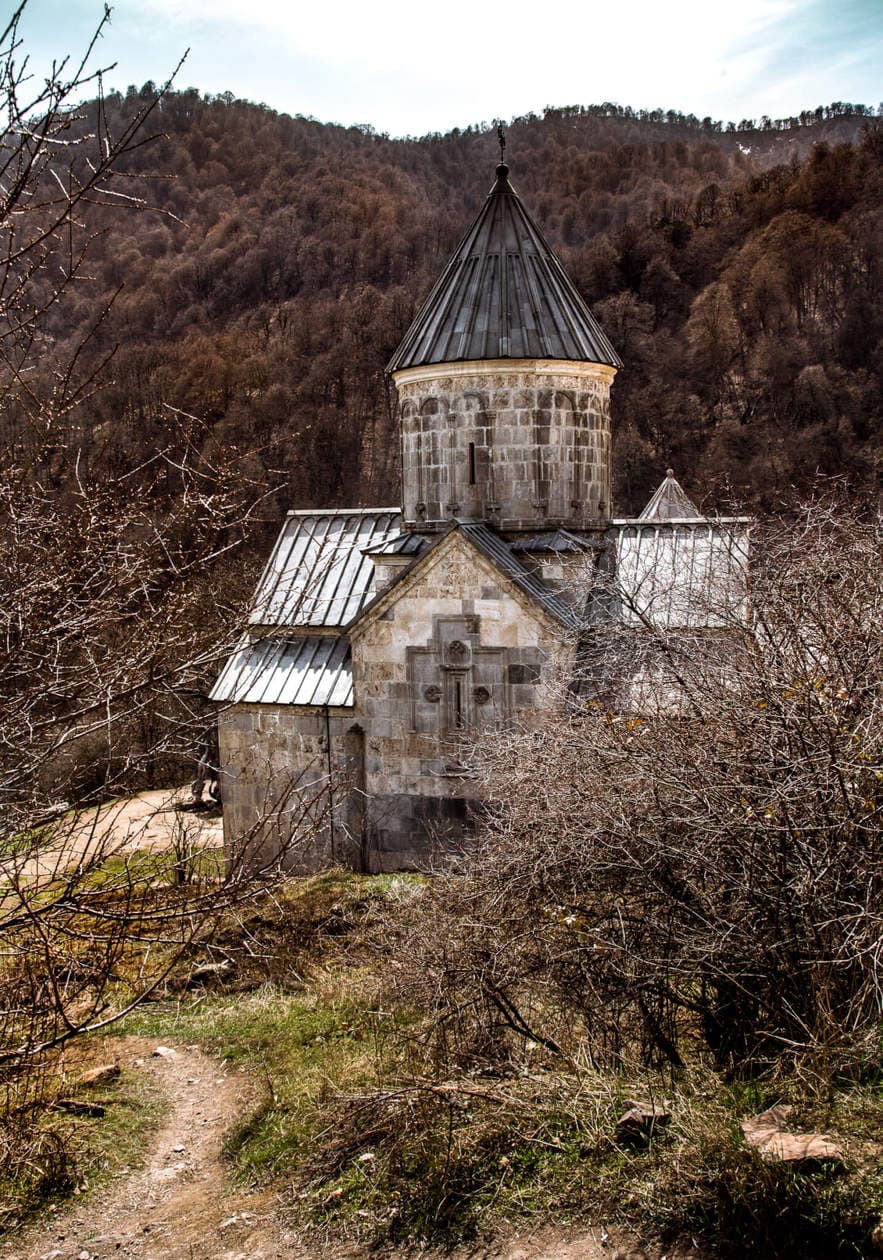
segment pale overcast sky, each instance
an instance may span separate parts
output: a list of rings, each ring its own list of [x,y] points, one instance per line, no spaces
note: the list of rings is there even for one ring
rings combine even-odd
[[[883,95],[883,4],[878,0],[640,0],[625,4],[596,0],[510,0],[489,5],[482,0],[451,0],[434,5],[392,0],[322,2],[316,0],[118,0],[95,64],[117,63],[106,84],[120,89],[166,78],[188,46],[191,51],[175,85],[264,102],[278,110],[345,124],[364,123],[395,136],[419,134],[542,110],[546,105],[590,104],[608,100],[638,108],[671,108],[724,120],[789,115],[839,99],[876,106]],[[82,50],[103,9],[96,0],[29,0],[21,30],[36,71],[53,57]]]

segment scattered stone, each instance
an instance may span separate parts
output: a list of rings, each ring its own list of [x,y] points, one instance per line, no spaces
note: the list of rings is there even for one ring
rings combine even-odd
[[[870,1240],[874,1248],[878,1251],[883,1252],[883,1221],[881,1221],[871,1230]]]
[[[173,1049],[159,1044],[152,1052],[152,1057],[170,1057],[175,1055],[176,1051]]]
[[[209,978],[221,976],[230,971],[232,967],[232,963],[228,959],[216,962],[210,962],[202,964],[193,969],[190,978],[190,982],[197,982]]]
[[[178,1162],[167,1167],[159,1169],[152,1169],[150,1175],[152,1180],[160,1182],[174,1181],[180,1174],[186,1170],[186,1165]]]
[[[122,1072],[119,1063],[109,1063],[91,1069],[82,1074],[76,1081],[77,1087],[92,1087],[106,1084],[118,1078]]]
[[[793,1107],[786,1104],[779,1104],[755,1116],[744,1119],[740,1125],[746,1144],[758,1151],[761,1158],[770,1162],[792,1163],[816,1160],[842,1160],[843,1153],[842,1147],[825,1134],[789,1131],[786,1127],[788,1118],[793,1111]]]
[[[669,1125],[671,1120],[671,1114],[667,1109],[649,1102],[639,1102],[629,1101],[627,1109],[619,1119],[616,1128],[617,1138],[621,1141],[645,1144],[661,1129]]]
[[[172,1149],[174,1153],[183,1153],[187,1148],[183,1145],[175,1145]]]

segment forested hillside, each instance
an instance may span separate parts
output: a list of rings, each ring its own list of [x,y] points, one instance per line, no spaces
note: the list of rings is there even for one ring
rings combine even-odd
[[[483,127],[407,141],[278,114],[262,106],[185,91],[167,94],[150,123],[159,137],[126,156],[134,190],[150,207],[130,213],[95,205],[88,283],[79,282],[76,300],[56,307],[45,361],[66,361],[76,340],[98,321],[77,369],[86,372],[116,347],[102,387],[74,412],[69,441],[54,439],[44,465],[59,483],[70,474],[75,450],[90,475],[134,465],[165,439],[172,405],[194,415],[199,444],[234,446],[243,452],[243,475],[279,488],[263,508],[268,532],[286,508],[397,502],[398,450],[384,365],[491,183],[498,156],[494,132]],[[862,107],[836,105],[791,119],[732,128],[671,113],[640,114],[610,106],[551,110],[513,122],[507,133],[512,180],[619,350],[625,364],[614,390],[617,512],[638,509],[669,464],[694,494],[722,501],[725,483],[749,506],[767,504],[817,473],[844,473],[865,486],[879,484],[883,304],[881,300],[881,125]],[[153,89],[107,97],[104,122],[113,133]]]

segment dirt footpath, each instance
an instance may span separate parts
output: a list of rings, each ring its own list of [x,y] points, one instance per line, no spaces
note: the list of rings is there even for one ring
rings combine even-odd
[[[53,1215],[51,1220],[15,1235],[0,1245],[0,1260],[107,1260],[111,1257],[142,1260],[368,1260],[370,1253],[360,1246],[310,1246],[281,1223],[276,1196],[239,1191],[230,1186],[222,1155],[223,1136],[256,1101],[257,1089],[246,1074],[226,1070],[219,1061],[196,1049],[170,1044],[159,1049],[156,1042],[140,1038],[126,1038],[113,1042],[115,1057],[124,1067],[148,1073],[170,1101],[170,1111],[160,1131],[154,1136],[143,1168],[118,1174],[114,1181]],[[600,1228],[566,1238],[552,1228],[492,1245],[447,1253],[449,1260],[652,1260],[660,1252],[635,1250],[621,1234]],[[386,1253],[386,1260],[404,1260],[404,1256]]]
[[[55,878],[82,860],[104,861],[111,857],[143,850],[166,850],[176,846],[197,849],[223,846],[222,819],[207,812],[190,813],[176,808],[190,798],[189,786],[148,791],[107,803],[71,819],[65,818],[52,825],[57,841],[49,839],[38,855],[30,855],[16,864],[17,876],[29,882],[35,879]]]
[[[170,1046],[157,1055],[157,1042],[128,1037],[113,1044],[120,1065],[149,1074],[172,1104],[162,1128],[153,1136],[150,1154],[143,1168],[118,1174],[115,1180],[53,1216],[49,1224],[27,1230],[0,1246],[2,1260],[103,1260],[107,1257],[136,1257],[140,1260],[245,1260],[264,1260],[289,1254],[275,1221],[272,1202],[230,1189],[221,1156],[224,1134],[253,1103],[255,1090],[246,1075],[225,1070],[219,1061],[193,1048]]]

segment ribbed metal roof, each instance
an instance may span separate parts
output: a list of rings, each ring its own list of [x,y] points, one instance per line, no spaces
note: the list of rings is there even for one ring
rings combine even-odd
[[[387,366],[390,372],[427,364],[506,358],[539,358],[598,363],[621,367],[620,359],[509,182],[507,165],[498,165],[496,181],[479,213]]]
[[[209,697],[213,701],[228,704],[242,703],[344,707],[353,705],[352,667],[349,640],[343,637],[311,635],[302,637],[272,636],[246,642],[229,658]]]
[[[250,620],[251,625],[290,627],[345,627],[358,613],[371,595],[374,571],[374,563],[364,552],[401,534],[401,515],[398,509],[386,509],[289,513],[259,583]]]

